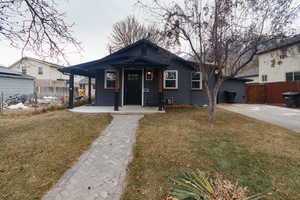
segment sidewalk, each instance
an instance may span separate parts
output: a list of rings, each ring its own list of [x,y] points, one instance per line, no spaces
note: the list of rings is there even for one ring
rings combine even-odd
[[[56,185],[43,197],[43,200],[119,200],[121,196],[125,181],[127,165],[128,165],[132,158],[133,145],[135,141],[135,134],[139,121],[144,115],[114,115],[111,123],[101,135],[95,140],[90,149],[81,156],[76,164],[70,169],[69,169]]]

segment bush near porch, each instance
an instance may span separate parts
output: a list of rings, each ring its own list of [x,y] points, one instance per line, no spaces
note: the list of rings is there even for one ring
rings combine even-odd
[[[129,168],[128,186],[122,200],[152,200],[163,199],[164,195],[168,192],[171,183],[170,179],[175,177],[186,170],[195,169],[199,169],[205,172],[212,173],[218,172],[226,178],[234,182],[238,181],[241,186],[247,186],[252,194],[274,190],[273,195],[265,199],[300,199],[300,134],[266,123],[234,113],[222,110],[218,110],[217,122],[211,124],[207,118],[206,108],[198,108],[196,109],[169,109],[166,114],[159,114],[147,115],[141,120],[139,129],[137,133],[137,138],[135,152],[135,157]]]
[[[90,145],[94,140],[109,123],[112,118],[108,115],[86,115],[73,113],[64,110],[36,114],[34,113],[25,113],[17,115],[13,114],[9,115],[0,116],[0,199],[11,200],[30,200],[39,199],[49,190],[52,185],[56,183],[65,171],[72,166],[74,162]]]

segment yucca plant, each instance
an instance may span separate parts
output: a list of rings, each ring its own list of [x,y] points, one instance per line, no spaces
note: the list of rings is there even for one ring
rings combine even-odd
[[[239,186],[237,183],[233,184],[229,181],[224,179],[219,175],[213,176],[209,176],[199,170],[193,171],[184,173],[180,176],[174,179],[172,179],[173,185],[169,199],[178,200],[256,200],[261,199],[266,195],[260,194],[248,196],[248,192],[247,188]]]

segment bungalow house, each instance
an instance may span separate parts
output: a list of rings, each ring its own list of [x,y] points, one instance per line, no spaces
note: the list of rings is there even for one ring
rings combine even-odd
[[[194,71],[193,63],[173,54],[166,50],[147,40],[141,40],[101,59],[93,61],[59,69],[59,71],[70,75],[70,96],[69,106],[73,107],[73,98],[72,94],[74,89],[74,75],[89,76],[89,89],[91,89],[91,79],[95,78],[95,86],[96,92],[95,105],[100,106],[115,106],[115,110],[120,106],[130,105],[153,106],[158,106],[162,109],[162,104],[193,104],[202,105],[208,103],[207,96],[203,88],[201,71]],[[226,81],[221,89],[219,97],[219,102],[224,102],[224,97],[223,92],[226,90],[237,92],[236,102],[244,102],[245,94],[245,87],[244,80],[236,78],[231,80]]]

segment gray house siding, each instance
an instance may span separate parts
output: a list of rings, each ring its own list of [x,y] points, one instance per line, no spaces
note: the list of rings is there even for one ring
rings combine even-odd
[[[208,99],[205,90],[192,90],[191,85],[191,77],[193,70],[189,67],[185,66],[182,62],[174,59],[170,59],[172,60],[169,65],[165,70],[178,70],[178,89],[172,90],[164,90],[163,92],[165,101],[170,100],[175,104],[189,104],[202,105],[208,103]],[[149,69],[151,69],[146,66],[142,67],[135,67],[140,70],[144,69],[144,87],[143,102],[145,106],[157,106],[159,103],[159,84],[158,80],[159,74],[159,69],[152,69],[153,73],[153,80],[146,80],[145,72]],[[99,70],[96,75],[96,105],[103,106],[114,106],[114,91],[104,89],[104,70]],[[224,83],[221,89],[219,99],[220,102],[224,102],[225,99],[223,94],[225,90],[233,91],[237,92],[236,102],[243,103],[245,95],[245,86],[244,82],[236,80],[229,80]],[[162,60],[163,54],[158,48],[150,47],[146,47],[141,45],[135,48],[130,49],[126,51],[126,55],[135,56],[146,55],[156,60]],[[120,84],[119,105],[122,105],[122,101],[123,95],[122,96],[123,89],[122,91],[123,86],[122,73],[120,73]]]
[[[206,92],[204,89],[198,91],[191,88],[191,76],[192,70],[176,63],[165,69],[167,70],[178,70],[178,89],[172,90],[164,90],[164,99],[167,103],[169,98],[173,104],[188,104],[199,105],[208,104],[208,100]],[[151,70],[154,72],[153,76],[153,80],[146,80],[146,77],[144,75],[144,106],[157,106],[159,103],[159,96],[158,87],[159,89],[158,77],[159,73],[158,70]],[[96,78],[96,105],[103,106],[114,106],[114,91],[104,89],[104,70],[102,70],[97,73]],[[245,103],[245,82],[238,80],[226,80],[223,84],[220,90],[218,99],[219,103],[227,102],[224,95],[224,91],[232,91],[237,93],[235,100],[236,103]],[[123,82],[122,79],[122,73],[120,73],[120,86],[119,101],[119,105],[122,105],[123,92],[122,87]],[[144,74],[147,70],[145,68]]]
[[[219,103],[225,103],[226,101],[224,93],[224,91],[229,91],[236,92],[235,103],[245,103],[245,99],[246,93],[245,95],[246,90],[246,86],[245,82],[241,81],[242,80],[238,80],[232,79],[234,80],[227,80],[225,81],[220,89],[219,96]]]
[[[192,71],[188,68],[183,66],[178,63],[172,63],[170,67],[167,68],[167,70],[177,70],[178,72],[178,89],[174,90],[165,90],[164,93],[164,98],[167,99],[171,99],[173,102],[173,104],[191,104],[192,95],[191,84],[191,73]]]
[[[97,73],[95,78],[96,82],[96,105],[101,106],[113,106],[114,104],[115,92],[112,90],[108,90],[104,88],[104,71],[106,70],[99,70]],[[120,89],[119,100],[119,105],[121,105],[122,101],[122,90]],[[121,81],[120,82],[120,87],[121,89],[122,87],[122,81]],[[121,72],[120,74],[121,77],[121,75]],[[120,76],[120,79],[121,80],[121,78]]]
[[[147,106],[157,106],[159,103],[159,91],[158,93],[159,84],[158,79],[159,75],[159,71],[157,70],[150,70],[153,71],[153,79],[151,80],[146,80],[146,76],[144,76],[144,105]],[[147,72],[147,69],[146,70]]]
[[[2,91],[4,95],[4,99],[6,99],[10,96],[12,96],[17,94],[22,95],[33,95],[34,91],[34,80],[30,79],[26,79],[10,77],[6,77],[0,76],[0,94]]]

